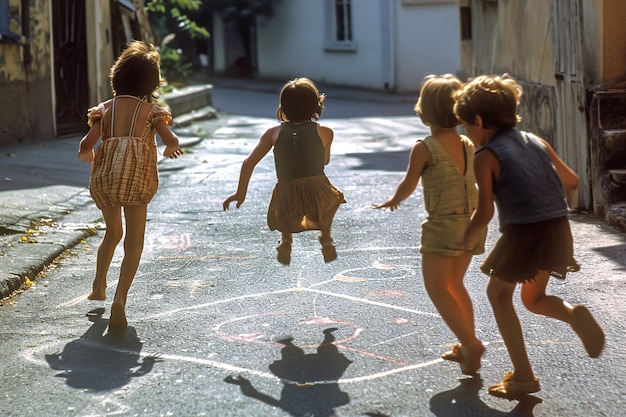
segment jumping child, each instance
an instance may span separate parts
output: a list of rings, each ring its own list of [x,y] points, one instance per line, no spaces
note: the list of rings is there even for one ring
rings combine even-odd
[[[522,87],[506,74],[502,76],[479,76],[466,83],[455,98],[455,113],[466,129],[466,133],[476,146],[475,169],[479,193],[479,202],[460,247],[469,250],[476,247],[481,232],[494,215],[494,199],[498,208],[500,237],[481,267],[482,272],[490,276],[487,293],[498,326],[514,368],[504,376],[502,381],[487,388],[491,395],[513,399],[540,390],[539,380],[534,374],[526,351],[520,321],[514,307],[512,299],[517,283],[521,283],[521,299],[528,311],[557,319],[569,324],[581,339],[589,356],[598,358],[604,346],[604,333],[587,308],[581,305],[573,306],[556,296],[546,294],[545,290],[551,275],[564,280],[567,272],[579,269],[573,257],[573,244],[566,198],[573,204],[577,204],[578,177],[560,158],[554,150],[545,140],[530,133],[515,130],[516,123],[520,120],[516,113],[522,93]]]
[[[412,150],[406,174],[399,184],[393,196],[375,208],[389,208],[392,212],[415,190],[421,177],[424,194],[425,206],[428,216],[421,226],[422,273],[425,287],[430,298],[445,322],[460,342],[452,347],[452,351],[441,355],[443,359],[459,362],[463,374],[474,374],[481,366],[481,357],[485,349],[475,334],[473,306],[463,282],[465,273],[473,256],[484,252],[483,244],[486,234],[486,228],[480,233],[479,244],[471,251],[451,249],[461,238],[477,205],[478,197],[473,169],[474,155],[474,146],[468,138],[457,133],[456,128],[459,123],[453,112],[453,96],[460,88],[462,84],[457,78],[449,74],[438,76],[430,75],[424,79],[415,109],[424,124],[429,126],[431,135],[417,141]]]
[[[123,235],[122,210],[125,222],[124,255],[120,269],[119,280],[111,308],[109,332],[117,335],[127,328],[125,309],[128,291],[137,271],[143,248],[147,214],[147,206],[157,191],[158,184],[156,132],[166,145],[163,155],[169,158],[176,158],[184,153],[179,146],[179,139],[168,127],[172,121],[170,111],[152,102],[153,94],[161,84],[160,71],[160,56],[154,47],[139,41],[133,41],[122,53],[111,68],[110,79],[114,97],[89,110],[88,119],[90,129],[80,142],[78,157],[81,161],[92,163],[90,182],[90,194],[101,211],[106,225],[106,231],[98,250],[95,276],[91,293],[87,296],[91,300],[105,300],[106,278],[115,250]],[[94,153],[94,148],[100,138],[102,142]]]
[[[223,202],[223,209],[227,211],[230,203],[235,201],[238,209],[245,200],[250,179],[255,167],[273,147],[277,180],[270,201],[267,216],[267,223],[270,229],[280,231],[282,236],[277,248],[277,260],[283,264],[289,265],[291,258],[292,234],[308,230],[319,230],[320,234],[318,238],[321,245],[324,261],[329,262],[336,259],[337,255],[331,234],[332,221],[340,204],[345,203],[344,195],[331,184],[324,172],[324,167],[329,163],[333,138],[333,130],[315,122],[321,117],[325,96],[319,92],[314,83],[306,78],[298,78],[285,83],[280,94],[280,103],[276,115],[281,124],[267,130],[261,137],[258,143],[242,164],[237,190]]]

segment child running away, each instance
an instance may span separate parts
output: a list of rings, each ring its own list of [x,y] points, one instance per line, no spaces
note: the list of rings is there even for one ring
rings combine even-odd
[[[119,280],[111,308],[109,331],[112,335],[123,333],[128,325],[125,310],[128,292],[139,265],[143,248],[147,216],[147,206],[158,189],[157,148],[155,133],[159,134],[165,146],[163,156],[170,158],[176,158],[184,153],[179,146],[179,139],[168,127],[172,121],[170,111],[152,102],[153,96],[160,85],[160,57],[158,51],[151,45],[134,40],[122,53],[111,68],[110,77],[114,97],[89,110],[88,121],[91,128],[80,142],[78,156],[81,161],[92,163],[89,192],[102,213],[107,229],[98,250],[95,275],[89,300],[105,300],[106,278],[115,250],[123,235],[123,222],[126,226],[124,241],[124,255],[120,269]],[[102,142],[94,153],[94,147],[101,138]]]
[[[480,244],[482,231],[494,214],[494,200],[497,205],[501,235],[481,267],[482,272],[490,276],[487,293],[498,326],[513,365],[513,370],[507,373],[501,381],[487,388],[491,395],[508,398],[517,398],[540,390],[539,380],[534,374],[527,354],[519,318],[514,307],[512,297],[518,283],[521,283],[521,298],[524,305],[531,312],[554,318],[569,324],[578,335],[590,357],[598,357],[603,350],[605,338],[603,331],[587,308],[582,305],[573,306],[555,295],[546,295],[546,287],[551,276],[564,280],[566,273],[580,269],[573,258],[573,243],[568,217],[567,197],[571,205],[577,204],[578,177],[562,160],[545,140],[527,132],[516,130],[517,111],[523,88],[506,74],[502,76],[479,76],[466,83],[456,97],[455,112],[476,147],[475,170],[479,193],[479,201],[461,244],[461,249],[472,250]]]
[[[417,141],[412,150],[406,173],[392,197],[374,208],[388,208],[392,211],[396,210],[403,201],[412,194],[421,179],[424,192],[424,202],[428,216],[421,226],[421,237],[422,271],[425,287],[430,298],[445,322],[460,342],[449,352],[442,354],[442,359],[459,362],[463,374],[473,375],[480,368],[482,355],[485,349],[480,340],[476,337],[472,302],[463,282],[466,271],[473,255],[483,253],[486,228],[480,234],[479,243],[470,251],[451,249],[462,237],[472,214],[477,205],[478,197],[473,168],[474,158],[474,146],[468,138],[457,133],[456,128],[459,123],[453,111],[453,96],[461,88],[462,82],[452,75],[447,74],[439,76],[430,75],[424,79],[415,111],[430,129],[431,135]]]
[[[308,230],[320,230],[319,240],[324,261],[329,262],[338,258],[331,233],[332,222],[339,205],[345,202],[343,194],[331,184],[324,172],[324,167],[329,163],[333,138],[333,130],[317,123],[322,113],[325,96],[319,92],[314,83],[307,78],[297,78],[285,84],[280,94],[280,100],[276,115],[281,124],[268,129],[261,137],[257,145],[243,162],[240,173],[237,191],[224,200],[222,209],[227,210],[231,202],[235,202],[238,209],[245,200],[250,179],[255,167],[273,147],[277,182],[272,193],[267,214],[267,224],[271,230],[281,231],[281,239],[277,247],[277,261],[288,266],[291,260],[292,234]]]

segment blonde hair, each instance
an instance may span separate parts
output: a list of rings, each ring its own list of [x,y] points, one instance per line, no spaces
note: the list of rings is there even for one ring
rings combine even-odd
[[[420,92],[420,95],[414,109],[421,119],[426,124],[449,128],[457,126],[459,122],[453,111],[454,101],[454,94],[461,88],[462,84],[458,78],[451,74],[445,74],[440,76],[430,75],[424,78]]]
[[[309,121],[312,119],[317,120],[321,117],[325,95],[320,93],[315,85],[310,79],[302,77],[303,78],[297,78],[286,83],[281,90],[279,106],[277,110],[276,116],[278,120],[286,122],[298,122]]]
[[[469,80],[455,95],[454,112],[461,121],[468,124],[475,124],[477,115],[481,117],[484,128],[491,128],[502,129],[515,127],[517,123],[521,121],[521,117],[516,113],[523,91],[522,87],[511,77],[507,74],[502,75],[482,75]]]

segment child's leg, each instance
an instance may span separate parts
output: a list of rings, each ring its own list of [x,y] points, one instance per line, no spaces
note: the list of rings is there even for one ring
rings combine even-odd
[[[98,248],[95,275],[92,286],[92,290],[87,298],[91,300],[104,300],[106,297],[105,291],[107,286],[106,278],[115,250],[123,235],[122,221],[121,216],[121,207],[115,207],[102,210],[103,217],[106,225],[105,234]]]
[[[292,242],[292,233],[282,232],[281,233],[281,242],[287,242],[291,244]]]
[[[286,232],[281,232],[281,240],[276,248],[278,253],[277,254],[277,260],[281,263],[285,265],[289,265],[290,263],[291,252],[292,240],[292,233]]]
[[[431,253],[423,253],[422,258],[423,262],[422,269],[425,287],[430,298],[445,322],[463,346],[479,342],[475,335],[474,316],[472,302],[463,283],[464,276],[473,255],[465,254],[455,257],[443,256]]]
[[[331,262],[337,258],[337,253],[333,241],[331,234],[331,225],[326,227],[320,228],[320,234],[318,238],[320,243],[322,246],[322,251],[323,257],[325,262]]]
[[[327,227],[321,228],[320,231],[319,239],[322,244],[326,242],[331,242],[331,244],[333,240],[331,234],[331,227],[330,225]]]
[[[540,271],[533,282],[525,282],[522,286],[521,295],[523,303],[529,311],[557,319],[569,323],[581,339],[589,356],[598,358],[604,346],[605,336],[603,331],[586,307],[580,305],[575,307],[558,297],[546,295],[545,290],[550,277],[548,271]]]
[[[545,290],[550,277],[549,271],[540,271],[533,281],[527,281],[522,284],[521,289],[521,298],[524,305],[531,312],[554,318],[570,324],[573,310],[573,306],[556,296],[550,296],[546,295]]]
[[[491,277],[487,289],[487,294],[494,313],[495,318],[514,368],[514,380],[520,382],[531,382],[535,380],[533,371],[528,358],[525,346],[521,325],[517,314],[514,308],[512,298],[516,287],[516,283],[510,283],[495,277]]]
[[[124,330],[127,324],[125,313],[125,308],[128,292],[137,271],[140,261],[143,248],[147,214],[147,205],[140,206],[128,206],[124,207],[124,214],[126,226],[126,235],[124,239],[124,255],[120,270],[120,277],[111,309],[111,315],[109,323],[109,327],[111,331],[116,332]]]

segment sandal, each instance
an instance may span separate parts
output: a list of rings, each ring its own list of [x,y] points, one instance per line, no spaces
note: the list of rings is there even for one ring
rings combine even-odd
[[[483,344],[479,342],[476,342],[465,346],[461,345],[460,350],[460,355],[461,359],[460,364],[462,373],[466,375],[474,375],[480,369],[481,365],[481,358],[484,352],[485,352],[485,348]]]
[[[454,362],[461,363],[463,360],[463,358],[461,350],[461,345],[459,344],[455,344],[450,351],[443,354],[441,356],[442,359]]]
[[[585,306],[578,305],[573,308],[571,326],[581,340],[589,356],[596,359],[601,353],[604,347],[605,341],[605,334],[590,312]]]
[[[488,387],[489,394],[497,397],[509,399],[514,399],[533,393],[540,391],[539,379],[535,377],[533,381],[529,382],[519,382],[514,379],[514,372],[511,371],[506,373],[501,382],[492,385]]]
[[[292,242],[285,240],[281,240],[276,248],[277,252],[277,260],[281,263],[285,265],[289,265],[291,256],[291,246]]]
[[[322,249],[321,249],[324,260],[327,263],[332,261],[336,259],[337,258],[337,254],[336,249],[333,243],[333,240],[331,239],[323,241],[320,236],[319,238],[318,236],[319,241],[322,246]]]

